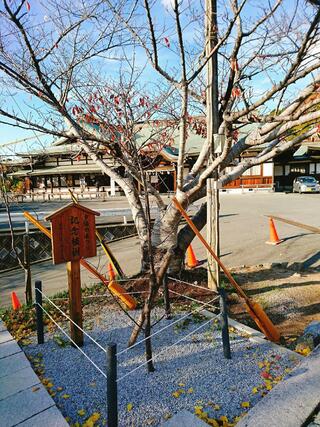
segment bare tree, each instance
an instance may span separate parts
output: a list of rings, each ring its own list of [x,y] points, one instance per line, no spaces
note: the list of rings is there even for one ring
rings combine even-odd
[[[319,62],[319,7],[307,6],[303,0],[274,0],[260,6],[254,0],[232,0],[218,3],[218,29],[214,37],[217,41],[211,50],[206,50],[204,2],[187,0],[154,1],[94,0],[85,3],[51,2],[42,5],[42,14],[32,12],[32,5],[24,0],[10,2],[3,0],[1,9],[0,64],[3,101],[0,108],[1,123],[75,140],[81,149],[98,164],[103,172],[115,180],[127,197],[141,243],[142,269],[151,272],[151,289],[139,322],[131,338],[131,344],[147,319],[169,262],[173,270],[179,269],[186,249],[194,236],[189,227],[179,229],[180,214],[172,204],[165,205],[155,187],[146,178],[145,171],[153,167],[163,146],[171,141],[173,132],[179,131],[179,149],[176,198],[187,208],[205,195],[207,179],[216,173],[222,186],[241,176],[250,167],[262,164],[318,132],[317,123],[320,117],[318,92],[320,87]],[[214,76],[206,76],[206,64],[217,51],[219,60],[219,135],[223,136],[225,144],[212,161],[208,162],[212,137],[207,137],[207,130],[213,127],[205,119],[206,88]],[[188,135],[195,127],[204,135],[202,148],[190,172],[185,171]],[[137,181],[144,189],[144,193],[153,197],[157,204],[159,214],[151,231],[148,198],[144,204],[138,190]],[[203,204],[193,219],[200,230],[206,222],[206,210]],[[238,139],[238,132],[244,125],[254,123],[257,127],[244,139]],[[142,143],[137,136],[146,121],[152,130]],[[260,152],[254,158],[241,157],[242,153],[254,147]],[[108,152],[113,162],[106,162],[97,156],[98,149]],[[119,173],[118,166],[123,166],[127,172],[124,176]],[[7,106],[6,99],[13,100],[19,105]],[[204,119],[191,118],[201,113]],[[45,21],[39,22],[40,14]]]

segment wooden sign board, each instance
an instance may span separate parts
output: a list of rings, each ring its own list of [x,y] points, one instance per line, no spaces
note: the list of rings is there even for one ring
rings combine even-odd
[[[58,264],[67,262],[80,260],[82,258],[88,258],[96,255],[95,217],[98,213],[78,204],[71,203],[46,217],[46,220],[51,220],[52,245],[53,263]]]

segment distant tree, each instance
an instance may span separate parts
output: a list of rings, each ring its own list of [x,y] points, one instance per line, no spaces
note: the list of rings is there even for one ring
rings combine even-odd
[[[115,179],[127,197],[141,242],[143,270],[151,269],[153,280],[150,294],[141,318],[141,325],[153,303],[169,260],[173,269],[179,269],[186,249],[194,236],[188,228],[178,229],[180,214],[172,204],[165,205],[155,187],[147,179],[145,170],[156,165],[158,151],[172,140],[172,131],[179,130],[179,156],[177,166],[177,198],[186,208],[205,195],[207,178],[217,171],[219,181],[223,186],[236,179],[251,167],[261,164],[317,133],[320,111],[312,107],[319,104],[319,98],[311,96],[320,90],[319,59],[319,27],[320,9],[299,0],[276,0],[260,4],[252,0],[218,2],[217,27],[205,34],[207,2],[183,0],[154,1],[92,0],[87,2],[49,1],[39,9],[31,1],[3,0],[0,13],[1,123],[73,139],[101,168],[104,173]],[[212,138],[211,123],[195,122],[192,115],[206,115],[207,91],[215,75],[206,76],[207,63],[216,51],[219,59],[219,134],[226,140],[222,150],[208,163]],[[190,172],[185,171],[188,135],[192,127],[200,130],[205,137],[201,151]],[[148,196],[145,205],[138,191],[137,182],[156,200],[159,214],[151,231]],[[152,121],[151,133],[143,143],[137,137],[142,122]],[[252,122],[259,126],[244,139],[238,139],[238,129]],[[205,223],[205,209],[203,204],[193,219],[200,229]],[[96,155],[99,148],[109,153],[114,163],[106,162]],[[261,148],[254,158],[241,157],[242,153],[253,147]],[[288,139],[287,135],[306,123],[308,128]],[[216,40],[213,50],[206,53],[208,36]],[[124,177],[119,174],[117,166],[123,166],[127,172]],[[165,127],[159,125],[160,118],[169,120]]]

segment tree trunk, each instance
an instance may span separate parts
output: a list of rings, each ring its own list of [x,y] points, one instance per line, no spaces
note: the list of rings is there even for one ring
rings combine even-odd
[[[170,273],[179,274],[184,268],[185,253],[188,247],[191,243],[195,236],[195,235],[191,228],[187,224],[179,230],[177,236],[177,244],[174,249],[174,253],[171,260],[169,268]],[[207,207],[206,203],[204,203],[192,219],[199,231],[206,225],[207,217]]]
[[[145,323],[147,315],[153,307],[155,299],[158,293],[159,289],[163,282],[163,278],[166,272],[172,256],[172,252],[168,249],[162,258],[162,261],[158,268],[156,268],[156,282],[152,285],[148,296],[145,302],[142,310],[135,326],[129,339],[128,346],[132,346],[135,343],[138,336]]]

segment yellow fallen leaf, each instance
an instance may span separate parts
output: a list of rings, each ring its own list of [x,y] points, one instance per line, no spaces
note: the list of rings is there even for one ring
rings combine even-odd
[[[208,424],[214,427],[219,427],[219,424],[216,419],[208,418],[207,420]]]
[[[250,403],[248,402],[242,402],[241,405],[241,407],[245,408],[249,408],[250,407]]]
[[[127,411],[131,412],[130,411],[132,410],[133,406],[133,404],[132,403],[128,403],[127,406]]]
[[[226,423],[228,423],[228,418],[225,416],[220,416],[220,420]]]
[[[204,420],[207,420],[208,416],[208,413],[206,412],[202,412],[199,417]]]
[[[220,405],[216,404],[213,406],[213,409],[218,411],[219,409],[220,411]]]
[[[68,394],[64,394],[61,396],[63,399],[67,399],[70,398],[70,395]]]
[[[63,387],[57,387],[56,389],[58,392],[63,390]]]
[[[176,398],[178,398],[180,395],[181,394],[177,391],[176,391],[172,393],[172,396]]]
[[[254,394],[258,393],[258,388],[257,387],[253,387],[252,389],[252,393]]]
[[[77,411],[77,412],[79,416],[84,416],[86,412],[84,409],[81,409]]]
[[[195,406],[194,409],[195,414],[198,415],[202,415],[202,408],[204,407],[200,406]]]
[[[96,422],[100,419],[101,415],[100,413],[95,412],[86,420],[82,426],[83,427],[93,427]]]
[[[258,362],[258,366],[260,369],[264,367],[264,363],[262,362]]]
[[[47,389],[48,388],[52,388],[53,387],[53,383],[50,382],[46,384]]]
[[[185,387],[185,384],[183,383],[178,383],[178,386],[181,387]]]
[[[194,389],[193,391],[193,388],[190,388],[186,391],[190,394],[193,393]]]

